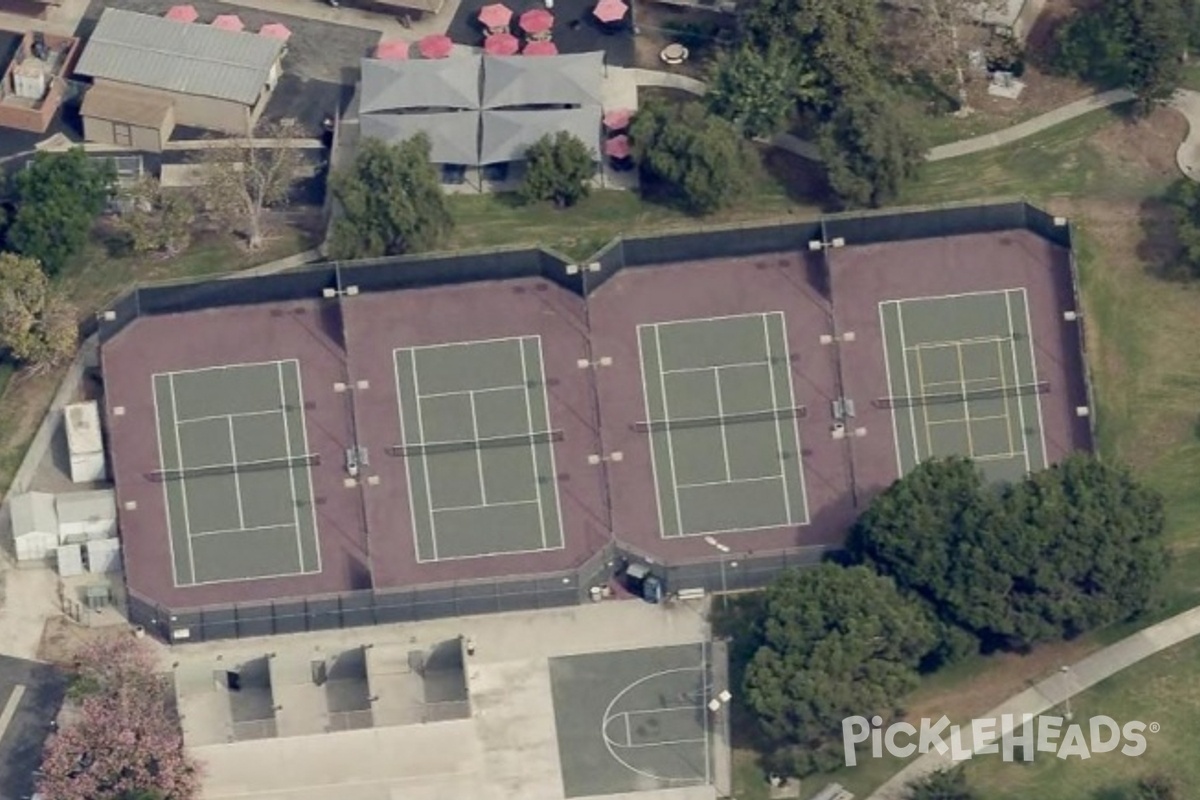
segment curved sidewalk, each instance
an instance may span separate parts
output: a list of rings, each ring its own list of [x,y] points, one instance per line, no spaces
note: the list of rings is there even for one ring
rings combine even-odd
[[[1138,662],[1165,649],[1200,634],[1200,606],[1142,630],[1079,661],[1063,673],[1055,674],[982,715],[986,719],[1000,719],[1007,713],[1020,720],[1022,714],[1040,715],[1062,704],[1068,699]],[[917,758],[871,794],[867,800],[905,800],[907,785],[937,770],[955,765],[949,756],[931,752]],[[977,746],[996,741],[1004,731],[975,744],[969,724],[963,731],[963,751],[972,752]]]

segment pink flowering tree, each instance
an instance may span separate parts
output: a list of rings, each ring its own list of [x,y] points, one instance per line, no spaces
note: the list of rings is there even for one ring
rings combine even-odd
[[[182,736],[167,682],[156,671],[154,655],[144,643],[127,637],[90,643],[77,653],[73,695],[79,699],[79,717],[51,738],[43,754],[42,776],[37,789],[48,800],[127,800],[145,798],[160,800],[190,800],[198,795],[200,775],[196,765],[184,751]]]

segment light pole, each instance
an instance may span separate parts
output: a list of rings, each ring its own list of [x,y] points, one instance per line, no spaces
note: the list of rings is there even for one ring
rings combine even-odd
[[[731,552],[731,548],[717,540],[714,536],[709,535],[704,537],[703,541],[721,553],[720,564],[720,572],[722,599],[723,606],[727,606],[727,590],[725,556]]]
[[[1064,689],[1067,693],[1065,699],[1065,719],[1069,722],[1073,719],[1073,715],[1071,708],[1071,702],[1070,687],[1067,679],[1070,673],[1070,667],[1064,664],[1059,670],[1064,677]]]

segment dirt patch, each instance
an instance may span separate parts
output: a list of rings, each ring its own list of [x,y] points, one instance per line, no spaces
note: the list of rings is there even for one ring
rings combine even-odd
[[[64,616],[59,616],[47,620],[44,628],[37,655],[39,660],[65,667],[72,667],[75,653],[84,645],[94,641],[122,636],[131,636],[129,628],[121,626],[91,627],[77,623]]]
[[[18,469],[26,448],[39,426],[52,399],[57,386],[66,370],[66,366],[36,375],[24,371],[14,375],[0,401],[5,414],[0,425],[0,497],[6,492]]]
[[[657,3],[635,4],[635,66],[644,69],[669,71],[703,80],[706,76],[708,67],[720,44],[731,42],[734,36],[735,21],[732,16],[705,10]],[[660,60],[663,47],[678,42],[688,48],[689,58],[683,65],[667,66]]]
[[[1136,122],[1108,125],[1092,136],[1089,141],[1103,154],[1107,162],[1121,164],[1123,169],[1143,174],[1147,178],[1171,179],[1179,175],[1176,154],[1188,131],[1187,121],[1179,111],[1168,107],[1158,107],[1148,116]]]

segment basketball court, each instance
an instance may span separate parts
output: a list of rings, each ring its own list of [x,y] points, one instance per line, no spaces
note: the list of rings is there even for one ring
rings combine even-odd
[[[889,396],[875,401],[878,406],[891,409],[898,470],[903,476],[922,461],[932,457],[965,456],[974,460],[991,479],[1011,481],[1048,466],[1040,395],[1049,391],[1049,384],[1038,380],[1025,288],[884,301],[879,304]]]
[[[649,435],[661,537],[671,538],[808,524],[808,514],[798,423],[806,410],[795,403],[785,318],[779,312],[642,324],[638,328],[646,418],[635,427]]]
[[[240,580],[307,574],[321,571],[311,469],[319,457],[309,451],[299,365],[295,360],[221,366],[153,375],[153,385],[161,468],[148,477],[163,484],[175,585],[181,587]]]
[[[564,545],[553,443],[563,438],[551,425],[540,335],[395,349],[393,353],[402,442],[390,451],[405,459],[414,534],[418,562],[431,562],[503,554],[528,553],[561,549]]]

